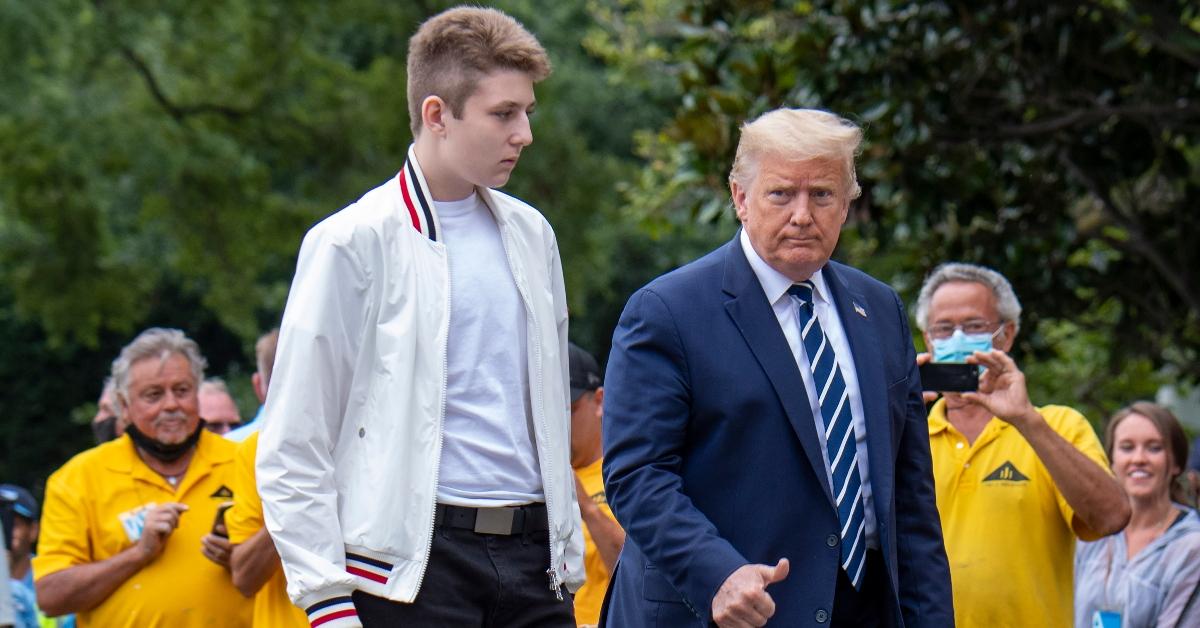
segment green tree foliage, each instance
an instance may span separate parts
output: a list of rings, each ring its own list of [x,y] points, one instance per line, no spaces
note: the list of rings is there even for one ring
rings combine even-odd
[[[1027,309],[1020,351],[1031,364],[1045,360],[1037,386],[1043,398],[1082,404],[1094,418],[1132,397],[1149,397],[1165,375],[1196,383],[1200,375],[1200,257],[1193,243],[1200,237],[1200,215],[1196,211],[1200,181],[1200,14],[1193,3],[1106,0],[1078,3],[849,0],[826,1],[591,0],[590,7],[598,22],[586,44],[613,64],[619,82],[651,82],[674,93],[679,104],[668,122],[639,136],[638,150],[650,163],[627,195],[636,212],[666,220],[732,221],[725,181],[741,122],[777,106],[819,107],[837,112],[864,125],[867,139],[858,170],[865,194],[855,205],[838,255],[893,283],[911,301],[924,274],[942,260],[964,260],[995,266],[1012,280]]]

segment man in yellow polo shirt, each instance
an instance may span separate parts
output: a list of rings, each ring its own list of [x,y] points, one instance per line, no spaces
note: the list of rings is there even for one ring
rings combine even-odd
[[[230,544],[211,533],[218,506],[231,498],[234,445],[203,429],[198,410],[197,390],[206,364],[196,344],[179,330],[148,329],[122,350],[111,369],[118,413],[129,422],[124,436],[76,455],[48,479],[42,516],[39,554],[33,560],[38,604],[48,616],[76,612],[78,625],[111,628],[249,626],[251,605],[234,589],[228,570]]]
[[[287,583],[281,567],[280,560],[265,526],[262,504],[255,481],[255,465],[259,434],[256,426],[238,445],[235,478],[235,501],[226,518],[233,550],[231,562],[234,583],[242,594],[254,599],[253,625],[257,628],[308,627],[309,623],[307,615],[289,600],[286,589]],[[260,404],[265,403],[274,361],[278,330],[273,330],[260,338],[256,345],[257,372],[253,378],[254,390]]]
[[[1008,281],[993,269],[952,262],[938,267],[925,281],[918,301],[917,322],[932,353],[918,355],[918,362],[967,362],[985,367],[976,393],[947,393],[931,407],[928,419],[936,494],[953,586],[955,618],[958,628],[1070,627],[1072,621],[1073,559],[1076,538],[1092,540],[1120,531],[1131,517],[1128,503],[1110,471],[1105,454],[1091,426],[1081,414],[1065,406],[1034,407],[1028,398],[1024,376],[1008,353],[1019,327],[1020,305]]]
[[[617,522],[606,500],[602,474],[601,422],[603,409],[602,375],[594,356],[573,343],[568,344],[571,397],[571,463],[576,475],[576,494],[580,509],[585,541],[584,566],[586,577],[585,583],[576,593],[574,600],[575,617],[578,627],[593,626],[598,623],[601,607],[613,568],[624,543],[625,533]]]
[[[239,444],[236,459],[235,490],[237,497],[227,518],[230,540],[234,545],[234,581],[243,594],[254,598],[253,623],[254,628],[305,627],[309,625],[307,615],[289,600],[286,589],[287,583],[277,554],[265,527],[261,500],[255,485],[255,463],[259,434],[257,430]]]

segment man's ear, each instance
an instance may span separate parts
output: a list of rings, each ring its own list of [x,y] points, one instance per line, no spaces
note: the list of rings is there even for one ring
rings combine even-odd
[[[737,217],[739,221],[744,222],[743,217],[745,203],[748,190],[735,180],[731,179],[729,182],[732,200]]]
[[[1011,353],[1011,349],[1015,344],[1016,326],[1014,322],[1008,321],[1001,326],[1002,331],[997,340],[999,341],[994,348],[1000,349],[1006,353]]]
[[[260,372],[255,372],[252,376],[252,384],[254,392],[260,404],[265,403],[267,392],[266,384]]]
[[[445,124],[444,117],[451,114],[447,105],[439,96],[434,95],[430,95],[423,100],[421,106],[422,124],[424,128],[440,136],[445,133]]]

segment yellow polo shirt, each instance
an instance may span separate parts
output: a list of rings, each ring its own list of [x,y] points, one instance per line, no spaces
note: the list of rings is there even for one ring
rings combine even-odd
[[[610,577],[608,570],[596,547],[586,523],[583,528],[585,545],[584,564],[586,580],[584,584],[575,594],[574,607],[577,624],[581,626],[597,624],[599,620],[599,615]],[[590,465],[574,470],[587,494],[600,508],[604,514],[615,521],[615,518],[607,502],[603,484],[602,469],[603,457]]]
[[[233,506],[227,513],[226,521],[231,542],[237,544],[244,542],[265,527],[262,503],[255,484],[255,464],[259,433],[255,431],[237,446],[234,480],[235,501]],[[253,607],[253,627],[258,628],[294,627],[305,628],[309,626],[307,615],[300,609],[292,604],[286,592],[286,580],[281,567],[277,564],[271,577],[255,595]]]
[[[946,420],[944,400],[939,400],[929,411],[928,424],[938,507],[952,579],[956,625],[960,628],[988,628],[1025,627],[1068,628],[1072,625],[1073,586],[1073,558],[1077,534],[1095,538],[1074,514],[1035,452],[1016,428],[994,416],[973,444]],[[1111,474],[1105,453],[1092,427],[1080,413],[1065,406],[1047,406],[1037,409],[1050,427]]]
[[[250,626],[251,604],[234,588],[228,571],[201,555],[201,538],[211,531],[218,505],[231,499],[234,443],[202,430],[195,454],[176,488],[140,460],[128,435],[78,454],[50,476],[46,488],[38,555],[32,559],[35,579],[78,565],[103,561],[132,546],[140,536],[146,507],[167,502],[181,502],[190,508],[179,516],[179,525],[167,539],[162,554],[125,581],[97,607],[77,614],[78,626],[113,628],[194,628]]]

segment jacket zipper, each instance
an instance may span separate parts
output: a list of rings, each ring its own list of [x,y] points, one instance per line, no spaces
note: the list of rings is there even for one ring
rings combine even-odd
[[[543,393],[541,340],[536,312],[529,302],[528,289],[523,280],[518,280],[511,253],[510,233],[504,226],[500,226],[504,238],[505,252],[508,264],[529,319],[527,323],[527,335],[532,327],[534,340],[535,360],[534,372],[537,380],[536,406],[534,419],[535,429],[535,446],[539,454],[539,458],[547,469],[542,478],[550,533],[548,541],[550,565],[546,572],[550,581],[549,587],[560,602],[564,599],[561,590],[562,578],[555,566],[555,553],[554,542],[556,535],[554,525],[551,483],[553,479],[553,458],[548,456],[544,448],[549,430],[546,420]],[[539,416],[541,420],[541,436],[538,437],[536,428]],[[531,390],[531,400],[535,398]]]
[[[429,520],[429,533],[425,547],[424,557],[416,590],[419,594],[430,559],[433,537],[436,532],[436,497],[440,468],[440,456],[444,443],[444,422],[448,381],[448,341],[450,321],[451,278],[449,270],[449,249],[443,244],[445,267],[445,321],[443,327],[443,335],[445,339],[441,351],[443,363],[440,410],[437,419],[438,445],[434,458],[433,495],[434,501]]]

